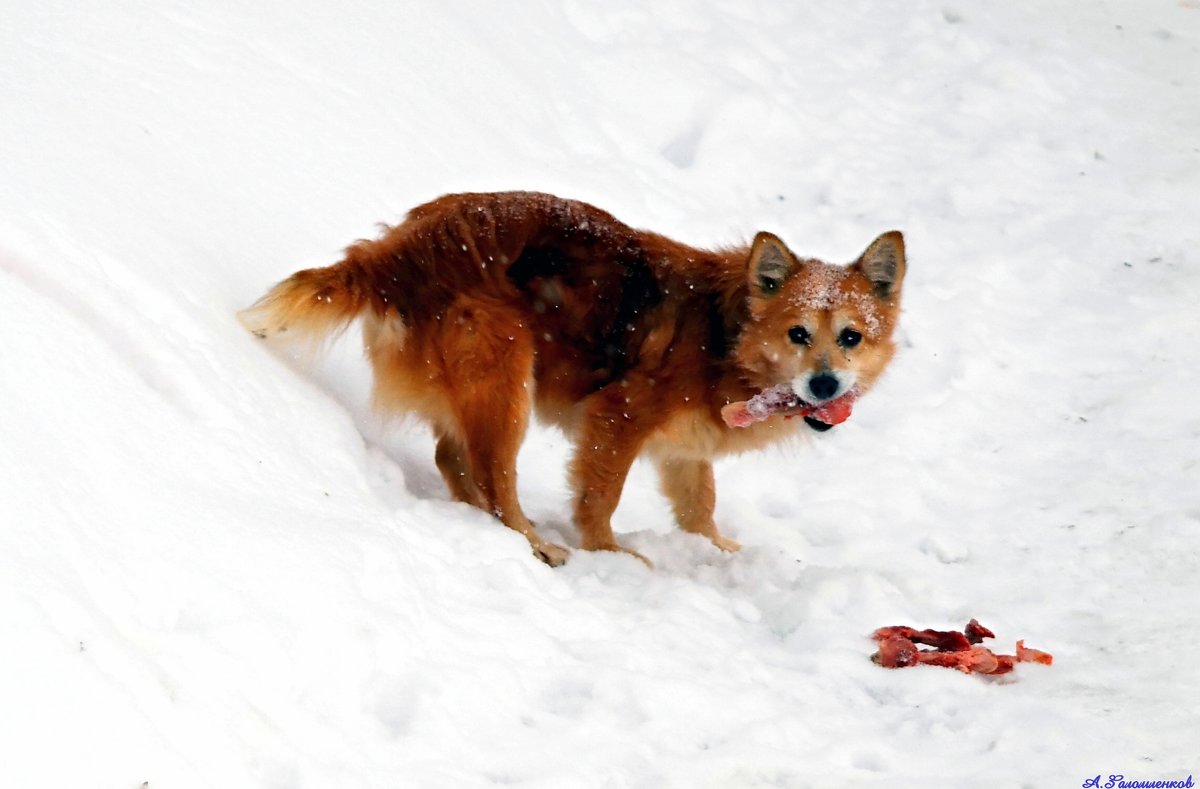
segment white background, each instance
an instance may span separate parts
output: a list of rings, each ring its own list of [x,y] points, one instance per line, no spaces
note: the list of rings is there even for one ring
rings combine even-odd
[[[1077,786],[1096,774],[1176,780],[1200,770],[1196,605],[1200,595],[1200,6],[1195,2],[741,2],[533,0],[529,2],[5,2],[0,22],[0,785],[7,787],[540,787]],[[592,202],[631,222],[701,246],[743,242],[761,228],[780,233],[799,253],[848,262],[881,230],[904,229],[911,261],[897,362],[848,423],[806,444],[725,460],[718,469],[720,528],[747,547],[732,557],[673,529],[649,467],[636,466],[614,523],[626,542],[658,563],[653,573],[626,556],[580,554],[556,571],[536,563],[523,539],[445,495],[421,426],[387,425],[368,411],[369,373],[350,336],[315,368],[290,366],[243,332],[233,315],[291,270],[334,262],[345,245],[445,191],[539,188]],[[972,615],[994,629],[1005,652],[1018,637],[1055,655],[1054,667],[1022,666],[1003,683],[931,668],[887,672],[869,663],[871,629],[893,623],[960,628]],[[564,475],[566,441],[539,429],[521,455],[521,497],[548,537],[576,545]]]

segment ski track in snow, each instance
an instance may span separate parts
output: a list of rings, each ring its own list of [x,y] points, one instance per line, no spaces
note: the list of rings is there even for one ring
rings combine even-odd
[[[933,4],[553,3],[534,5],[240,4],[6,4],[0,50],[0,428],[0,626],[3,648],[0,785],[51,787],[550,787],[1069,786],[1099,774],[1171,780],[1200,771],[1193,602],[1200,593],[1200,310],[1200,142],[1200,10],[1194,2]],[[234,313],[291,270],[334,262],[341,247],[440,192],[536,188],[592,201],[627,221],[697,244],[727,244],[773,229],[803,254],[844,262],[887,228],[904,229],[911,257],[897,363],[846,425],[813,441],[720,462],[717,521],[746,548],[731,556],[673,528],[649,466],[636,465],[613,523],[629,545],[656,561],[653,573],[629,557],[578,553],[558,570],[537,564],[522,539],[446,496],[432,461],[432,441],[420,425],[386,423],[368,411],[369,381],[353,329],[316,365],[272,356],[237,325]],[[994,629],[1004,652],[1020,637],[1057,658],[995,682],[932,669],[886,672],[869,663],[870,631],[887,623],[959,628],[972,616]],[[547,537],[574,546],[561,435],[535,428],[520,456],[521,498]]]

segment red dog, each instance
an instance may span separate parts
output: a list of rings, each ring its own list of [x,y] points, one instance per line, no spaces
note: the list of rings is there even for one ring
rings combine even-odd
[[[379,239],[358,241],[335,266],[296,272],[241,315],[244,323],[261,338],[282,334],[324,338],[362,316],[365,347],[375,373],[375,400],[381,408],[415,413],[429,422],[437,437],[435,461],[454,498],[482,508],[528,538],[536,555],[553,566],[567,559],[567,549],[541,540],[517,500],[516,460],[532,408],[575,440],[570,475],[582,548],[631,552],[617,543],[609,523],[631,464],[642,453],[656,463],[679,525],[729,551],[740,546],[720,535],[713,519],[715,496],[711,458],[758,447],[805,429],[829,429],[816,418],[788,420],[777,413],[745,428],[731,428],[720,418],[723,407],[769,388],[790,387],[802,412],[869,389],[891,359],[905,262],[903,237],[895,231],[879,236],[855,263],[841,267],[797,257],[774,235],[759,232],[750,246],[709,252],[626,226],[599,208],[541,193],[450,194],[414,209]]]

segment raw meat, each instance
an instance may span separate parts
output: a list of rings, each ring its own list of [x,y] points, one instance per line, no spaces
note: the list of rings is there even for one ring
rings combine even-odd
[[[857,390],[851,390],[839,397],[819,405],[807,403],[797,396],[789,384],[782,384],[765,390],[747,400],[730,403],[722,408],[721,415],[728,426],[743,428],[765,420],[774,415],[783,415],[788,418],[808,417],[828,425],[837,425],[847,420],[851,416],[853,404],[858,395]]]
[[[996,654],[989,649],[978,645],[984,638],[994,638],[992,631],[972,619],[962,631],[917,630],[906,626],[883,627],[874,632],[873,637],[879,644],[878,651],[871,657],[874,662],[885,668],[900,668],[923,664],[953,668],[966,673],[996,675],[1010,673],[1017,662],[1034,662],[1050,666],[1054,658],[1049,653],[1025,647],[1023,641],[1017,641],[1015,656]],[[920,650],[916,644],[932,646],[933,650]]]

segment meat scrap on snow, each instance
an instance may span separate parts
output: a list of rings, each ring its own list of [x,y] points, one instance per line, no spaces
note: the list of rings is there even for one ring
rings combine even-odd
[[[1015,655],[996,654],[992,650],[979,645],[983,639],[995,638],[993,632],[972,619],[962,631],[917,630],[906,625],[878,628],[871,637],[879,643],[878,651],[872,655],[872,661],[885,668],[902,668],[923,664],[953,668],[963,672],[991,675],[1007,674],[1020,662],[1030,662],[1051,665],[1054,657],[1047,652],[1025,647],[1023,640],[1017,642]],[[918,649],[918,644],[934,647],[927,650]]]

